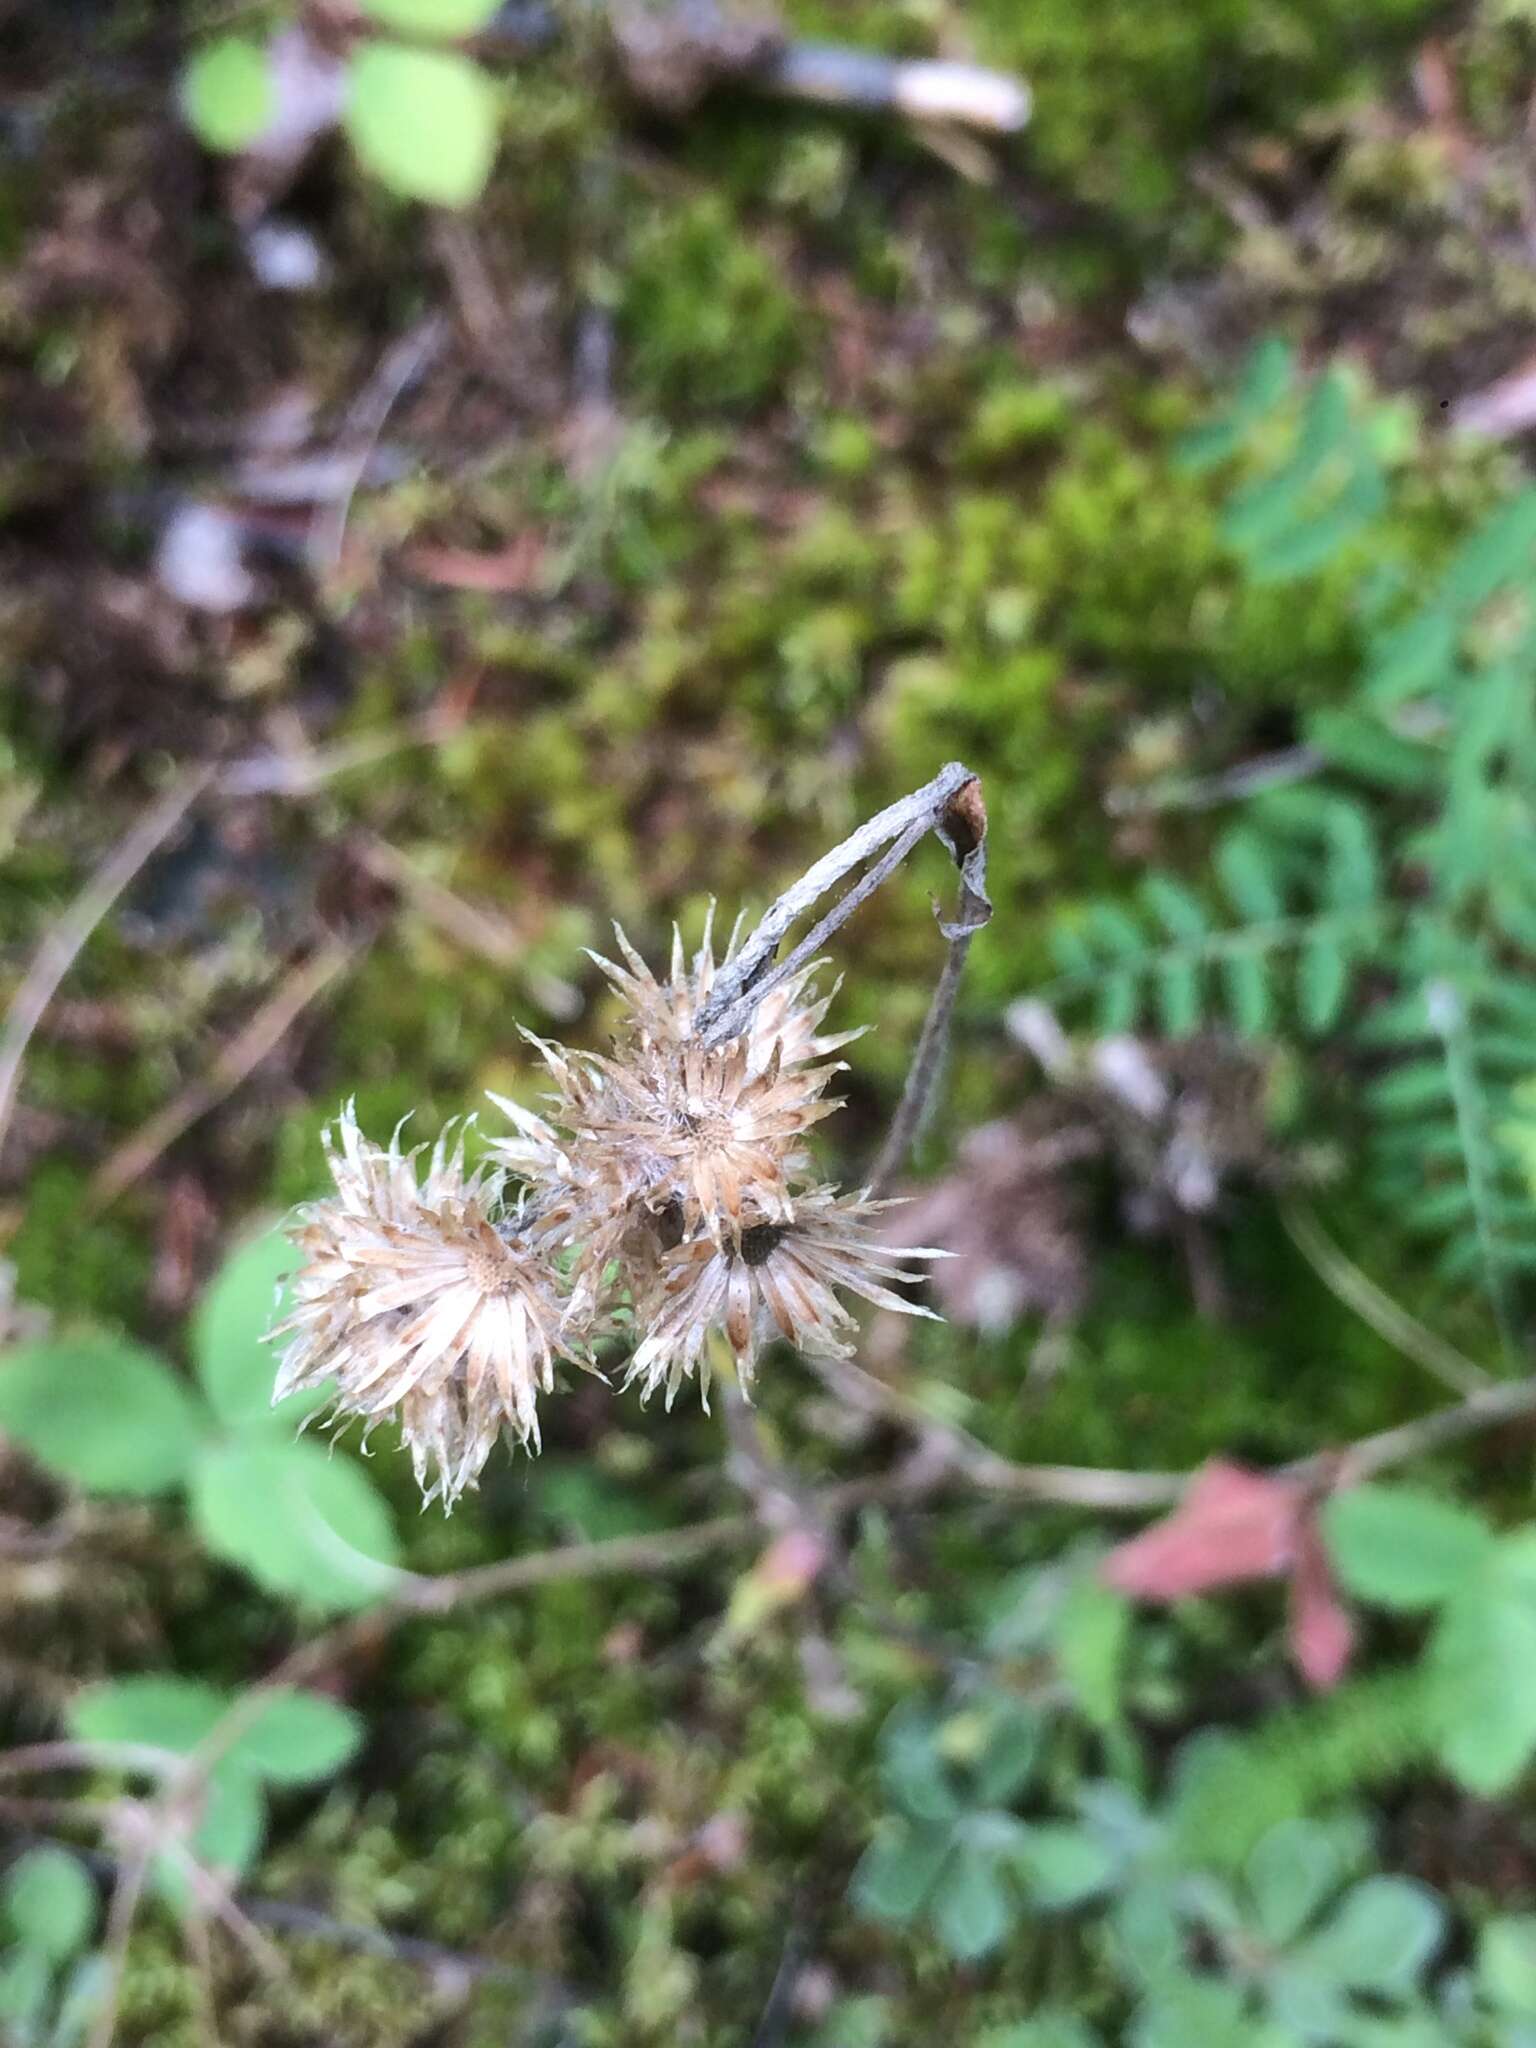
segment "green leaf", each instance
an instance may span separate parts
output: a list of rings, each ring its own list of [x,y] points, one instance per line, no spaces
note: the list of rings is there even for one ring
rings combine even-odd
[[[1083,1576],[1067,1592],[1055,1619],[1054,1647],[1060,1674],[1071,1688],[1081,1711],[1092,1725],[1101,1729],[1112,1726],[1119,1716],[1123,1659],[1130,1623],[1130,1602],[1094,1577]]]
[[[850,1894],[857,1909],[872,1917],[898,1923],[911,1919],[928,1899],[951,1847],[950,1829],[898,1820],[884,1823],[871,1842],[854,1873]]]
[[[938,1731],[932,1717],[923,1709],[913,1704],[896,1708],[882,1733],[880,1767],[881,1781],[891,1801],[919,1820],[948,1821],[956,1818],[960,1810],[948,1772],[938,1746]]]
[[[361,161],[386,184],[403,195],[448,207],[463,207],[478,197],[488,178],[497,145],[499,102],[493,82],[476,64],[456,53],[413,49],[384,41],[365,44],[352,58],[345,126]]]
[[[364,1727],[358,1715],[320,1695],[288,1690],[275,1693],[230,1754],[269,1782],[284,1785],[303,1785],[330,1777],[357,1752]]]
[[[1266,1833],[1253,1850],[1245,1870],[1259,1930],[1269,1945],[1280,1948],[1293,1941],[1346,1874],[1337,1834],[1324,1824],[1302,1819],[1283,1821]]]
[[[1320,751],[1330,764],[1360,778],[1392,790],[1415,792],[1434,784],[1437,773],[1433,752],[1425,745],[1399,736],[1379,717],[1344,708],[1327,707],[1308,715],[1305,728],[1306,743]]]
[[[227,1425],[240,1430],[271,1424],[286,1433],[328,1398],[324,1389],[289,1398],[275,1411],[270,1404],[277,1360],[266,1334],[288,1311],[291,1295],[286,1283],[301,1262],[300,1252],[279,1228],[247,1240],[225,1261],[203,1295],[192,1321],[192,1349],[200,1382],[218,1418]]]
[[[980,1850],[962,1843],[957,1845],[945,1869],[944,1883],[938,1889],[933,1908],[934,1927],[950,1953],[960,1961],[976,1959],[994,1949],[1016,1917],[1016,1906],[994,1859]]]
[[[1347,1990],[1327,1977],[1315,1973],[1304,1963],[1286,1956],[1266,1973],[1265,2002],[1270,2017],[1288,2030],[1286,2039],[1309,2043],[1349,2040],[1353,2007]]]
[[[0,1960],[0,2019],[12,2021],[29,2030],[40,2022],[49,1997],[52,1972],[49,1958],[37,1949],[24,1948]]]
[[[1477,1972],[1479,1986],[1490,2001],[1504,2012],[1536,2020],[1536,1914],[1498,1917],[1485,1924],[1478,1937]]]
[[[1336,934],[1324,931],[1309,939],[1301,950],[1298,974],[1298,1001],[1301,1020],[1307,1031],[1316,1034],[1326,1033],[1337,1023],[1348,990],[1349,966]]]
[[[1105,976],[1100,986],[1098,1009],[1100,1031],[1103,1036],[1114,1036],[1126,1032],[1134,1026],[1140,1011],[1140,988],[1138,978],[1130,972],[1116,972]]]
[[[1062,976],[1081,977],[1094,973],[1096,965],[1095,956],[1077,925],[1063,917],[1053,924],[1048,934],[1048,946],[1052,958]]]
[[[1454,1102],[1454,1088],[1446,1061],[1438,1058],[1428,1058],[1401,1065],[1371,1083],[1365,1091],[1367,1099],[1376,1112],[1384,1116],[1415,1115],[1447,1107]]]
[[[1330,1556],[1345,1587],[1363,1599],[1394,1609],[1411,1610],[1437,1605],[1450,1597],[1492,1556],[1494,1539],[1486,1524],[1469,1510],[1404,1487],[1368,1484],[1337,1493],[1324,1506],[1322,1524]]]
[[[865,1995],[838,2001],[812,2035],[807,2048],[889,2048],[895,2039],[892,2033],[893,2007],[891,1999],[878,1995]]]
[[[1148,908],[1175,942],[1201,943],[1209,931],[1209,922],[1204,909],[1192,892],[1168,875],[1155,872],[1143,879],[1140,892]]]
[[[992,1716],[983,1747],[972,1769],[972,1785],[976,1799],[986,1805],[1003,1805],[1014,1798],[1032,1774],[1040,1753],[1043,1725],[1039,1712],[1016,1701],[1001,1701]]]
[[[1536,1745],[1536,1603],[1496,1585],[1470,1587],[1447,1606],[1430,1641],[1428,1658],[1436,1711],[1440,1722],[1439,1753],[1448,1770],[1471,1792],[1488,1797],[1507,1790],[1523,1771]]]
[[[184,1756],[199,1748],[238,1703],[241,1697],[200,1681],[163,1674],[145,1674],[101,1682],[78,1695],[69,1708],[69,1725],[77,1739],[89,1743],[142,1745]],[[273,1692],[230,1749],[226,1760],[251,1773],[281,1784],[304,1784],[330,1775],[354,1754],[362,1734],[359,1717],[322,1696],[285,1689]]]
[[[239,1880],[253,1868],[261,1849],[266,1827],[266,1800],[258,1779],[234,1760],[228,1757],[211,1772],[200,1817],[187,1845],[192,1856],[205,1867],[228,1880]],[[185,1911],[193,1896],[193,1882],[182,1858],[168,1848],[155,1859],[155,1877],[160,1892],[179,1911]]]
[[[1064,1824],[1030,1824],[1011,1859],[1024,1882],[1033,1904],[1046,1909],[1068,1909],[1104,1890],[1113,1876],[1117,1861],[1109,1845],[1087,1831]]]
[[[1249,828],[1239,828],[1224,835],[1214,856],[1218,876],[1233,904],[1248,922],[1260,924],[1277,921],[1285,915],[1284,899],[1274,872],[1274,856],[1264,837]]]
[[[365,12],[385,27],[418,38],[454,39],[473,35],[485,26],[496,12],[502,0],[360,0]]]
[[[191,1488],[192,1513],[203,1539],[214,1554],[245,1569],[265,1588],[318,1608],[348,1609],[367,1605],[383,1597],[397,1581],[397,1544],[388,1508],[353,1460],[303,1440],[291,1443],[230,1443],[208,1447],[197,1461]]]
[[[146,1495],[162,1492],[186,1479],[205,1423],[200,1408],[164,1363],[143,1348],[104,1336],[85,1336],[21,1345],[0,1362],[0,1429],[23,1445],[49,1470],[96,1493]]]
[[[1102,2048],[1102,2038],[1082,2020],[1065,2010],[1038,2010],[1028,2021],[987,2029],[976,2039],[975,2048]]]
[[[1141,926],[1127,911],[1113,903],[1099,901],[1089,905],[1084,914],[1084,928],[1093,943],[1114,960],[1140,960],[1148,951],[1147,938]]]
[[[1128,2037],[1132,2048],[1221,2048],[1257,2048],[1268,2039],[1246,2012],[1243,1988],[1233,1983],[1177,1972],[1159,1987],[1156,1997],[1137,2018]]]
[[[1164,1036],[1174,1039],[1188,1037],[1198,1029],[1202,1014],[1202,998],[1199,971],[1196,965],[1188,961],[1173,960],[1160,963],[1155,980],[1160,1024]]]
[[[1528,569],[1531,551],[1536,542],[1536,489],[1527,489],[1515,496],[1464,542],[1441,580],[1440,595],[1444,603],[1464,613],[1485,602],[1503,584]]]
[[[1182,436],[1175,451],[1176,465],[1196,474],[1233,455],[1253,426],[1285,398],[1294,380],[1294,356],[1288,344],[1278,337],[1269,337],[1254,347],[1231,404],[1224,414]]]
[[[145,1674],[100,1682],[74,1697],[66,1714],[73,1737],[85,1743],[140,1745],[182,1755],[198,1747],[229,1709],[230,1696],[205,1682],[160,1674]]]
[[[245,1875],[254,1865],[263,1840],[266,1819],[265,1800],[258,1779],[231,1754],[212,1773],[204,1813],[192,1837],[192,1848],[200,1860],[215,1870],[235,1879]]]
[[[33,1849],[21,1856],[4,1875],[3,1914],[7,1929],[19,1943],[46,1956],[55,1966],[84,1945],[96,1918],[97,1900],[94,1886],[79,1859],[61,1848],[50,1846]]]
[[[1108,1919],[1120,1966],[1129,1977],[1149,1986],[1164,1981],[1176,1967],[1184,1949],[1183,1936],[1174,1907],[1171,1886],[1157,1877],[1150,1881],[1137,1882],[1114,1903]]]
[[[1310,1973],[1357,1991],[1387,1994],[1409,1991],[1441,1942],[1444,1931],[1444,1908],[1429,1889],[1404,1878],[1377,1876],[1362,1880],[1347,1893],[1326,1927],[1297,1950],[1293,1959]]]
[[[275,103],[271,73],[266,53],[256,44],[236,35],[222,36],[198,52],[188,64],[182,78],[182,105],[190,126],[210,148],[237,153],[255,140],[269,124]]]
[[[1243,1037],[1257,1037],[1266,1031],[1272,1012],[1267,967],[1263,954],[1256,949],[1245,948],[1228,952],[1221,961],[1221,970],[1234,1029]]]

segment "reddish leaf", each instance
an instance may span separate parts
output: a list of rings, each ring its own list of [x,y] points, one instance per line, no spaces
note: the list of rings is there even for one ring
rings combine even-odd
[[[1302,1490],[1292,1483],[1255,1473],[1233,1463],[1215,1459],[1197,1473],[1179,1506],[1160,1522],[1110,1552],[1102,1568],[1104,1579],[1123,1593],[1146,1600],[1169,1601],[1214,1588],[1285,1573],[1295,1561]]]
[[[1291,1579],[1288,1645],[1293,1663],[1312,1687],[1323,1691],[1337,1684],[1347,1667],[1355,1644],[1352,1616],[1340,1596],[1314,1519],[1310,1515],[1299,1531],[1297,1553]]]

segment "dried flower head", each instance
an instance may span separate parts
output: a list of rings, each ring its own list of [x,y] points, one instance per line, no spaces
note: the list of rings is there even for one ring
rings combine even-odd
[[[593,1310],[614,1261],[632,1292],[649,1283],[658,1255],[701,1234],[714,1244],[738,1240],[745,1215],[786,1222],[794,1216],[793,1184],[808,1171],[805,1132],[840,1105],[824,1091],[843,1065],[826,1057],[858,1034],[823,1035],[818,1030],[830,998],[816,993],[811,965],[764,1000],[740,1035],[709,1047],[697,1035],[698,1019],[713,986],[716,969],[708,928],[690,967],[675,934],[671,977],[659,983],[619,931],[624,967],[593,955],[625,1000],[629,1012],[608,1055],[573,1053],[534,1039],[556,1085],[550,1123],[501,1101],[517,1132],[495,1148],[504,1166],[557,1187],[552,1199],[540,1204],[540,1231],[577,1249],[571,1311],[579,1320]]]
[[[273,1336],[287,1339],[273,1398],[333,1381],[332,1417],[361,1416],[367,1428],[389,1414],[397,1415],[427,1501],[439,1495],[448,1506],[476,1480],[499,1436],[538,1448],[537,1395],[552,1390],[554,1359],[563,1350],[562,1313],[548,1262],[525,1239],[519,1214],[498,1222],[505,1174],[499,1167],[465,1168],[462,1132],[441,1136],[419,1178],[420,1148],[402,1152],[398,1129],[386,1149],[363,1138],[350,1103],[325,1141],[336,1194],[302,1210],[295,1238],[306,1257],[295,1283],[293,1311]]]
[[[984,821],[970,772],[953,762],[922,789],[885,807],[782,895],[738,951],[735,932],[717,964],[709,928],[690,962],[676,933],[669,976],[659,980],[619,932],[620,964],[594,956],[627,1008],[608,1052],[575,1052],[534,1039],[554,1084],[546,1116],[495,1097],[511,1125],[485,1165],[466,1169],[462,1136],[441,1139],[428,1158],[365,1140],[349,1105],[328,1144],[336,1192],[302,1212],[296,1237],[304,1256],[276,1394],[330,1382],[337,1416],[399,1416],[423,1490],[449,1504],[476,1479],[498,1436],[538,1446],[538,1395],[551,1389],[558,1355],[585,1365],[584,1347],[627,1305],[636,1337],[626,1383],[672,1398],[693,1377],[707,1397],[711,1346],[729,1347],[741,1386],[749,1387],[763,1343],[779,1337],[813,1356],[845,1357],[854,1323],[849,1296],[903,1313],[931,1315],[895,1289],[922,1277],[914,1261],[943,1255],[892,1248],[874,1226],[887,1205],[816,1181],[808,1134],[839,1105],[826,1091],[843,1064],[832,1056],[856,1034],[822,1031],[830,996],[817,989],[815,949],[929,829],[939,832],[962,871],[959,921],[942,926],[951,950],[887,1150],[905,1151],[931,1088],[965,945],[990,913],[984,890]],[[792,927],[833,887],[844,893],[779,965],[774,959]],[[508,1176],[525,1184],[515,1209],[504,1200]]]
[[[643,1399],[664,1387],[668,1408],[682,1382],[697,1373],[706,1401],[709,1382],[709,1340],[718,1331],[729,1343],[742,1389],[750,1389],[762,1343],[777,1336],[813,1357],[846,1357],[855,1318],[839,1298],[839,1290],[898,1313],[932,1317],[934,1312],[896,1293],[888,1282],[909,1283],[923,1277],[911,1261],[944,1255],[923,1249],[896,1251],[879,1241],[872,1224],[891,1204],[821,1186],[798,1191],[789,1218],[763,1217],[745,1223],[737,1236],[720,1241],[701,1235],[664,1253],[648,1286],[635,1300],[635,1324],[646,1333],[633,1354],[624,1385],[639,1383]]]

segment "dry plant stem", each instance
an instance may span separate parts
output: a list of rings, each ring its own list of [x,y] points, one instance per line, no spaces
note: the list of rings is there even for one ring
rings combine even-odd
[[[953,797],[977,778],[960,763],[949,763],[929,784],[884,809],[825,855],[775,901],[736,955],[717,975],[713,994],[699,1017],[699,1031],[706,1044],[718,1043],[738,1030],[755,1003],[808,958],[929,830],[937,830]],[[784,965],[770,974],[771,962],[789,931],[831,888],[893,841],[901,845],[901,854],[888,858],[846,893]]]
[[[350,411],[339,442],[353,451],[344,486],[332,501],[318,509],[310,530],[309,549],[314,564],[323,574],[333,571],[340,563],[351,506],[390,413],[408,388],[429,366],[447,341],[448,322],[435,313],[424,318],[386,350],[376,372]]]
[[[1312,1213],[1297,1204],[1285,1204],[1281,1217],[1293,1242],[1331,1292],[1390,1344],[1445,1384],[1467,1396],[1494,1383],[1493,1376],[1417,1320],[1383,1291],[1335,1244]]]
[[[1536,1413],[1536,1376],[1512,1382],[1497,1382],[1470,1395],[1465,1401],[1359,1440],[1336,1454],[1325,1452],[1287,1469],[1306,1473],[1334,1463],[1350,1483],[1497,1426]]]
[[[153,853],[170,837],[213,776],[213,769],[201,766],[184,775],[154,804],[112,850],[67,910],[49,929],[13,998],[0,1031],[0,1144],[8,1131],[14,1110],[21,1065],[33,1034],[63,980],[94,930]]]
[[[356,769],[378,763],[406,750],[441,745],[463,729],[463,715],[435,708],[390,730],[319,748],[274,749],[231,762],[219,771],[215,786],[219,795],[238,798],[264,793],[302,799],[312,795],[330,781]]]
[[[812,1363],[839,1397],[866,1412],[898,1420],[940,1451],[947,1466],[980,1491],[1026,1498],[1049,1504],[1093,1508],[1110,1512],[1137,1512],[1177,1500],[1188,1481],[1185,1473],[1142,1473],[1083,1467],[1018,1464],[999,1455],[958,1425],[943,1421],[851,1360],[822,1359]]]
[[[301,1014],[351,962],[355,948],[341,941],[330,941],[292,970],[244,1028],[219,1052],[210,1069],[116,1148],[93,1176],[88,1192],[88,1206],[94,1210],[106,1205],[141,1178],[184,1131],[233,1092],[286,1035]]]
[[[162,1778],[174,1777],[182,1768],[185,1760],[177,1753],[145,1744],[71,1741],[64,1740],[33,1744],[0,1753],[0,1779],[34,1775],[65,1769],[100,1769],[115,1770]]]
[[[111,1893],[102,1952],[106,1965],[107,1981],[87,2038],[87,2048],[111,2048],[122,1995],[129,1942],[149,1871],[153,1850],[153,1836],[147,1829],[124,1855]]]
[[[959,985],[973,933],[968,931],[950,939],[944,965],[932,998],[892,1124],[870,1175],[871,1191],[877,1197],[887,1195],[901,1173],[912,1150],[922,1136],[932,1111],[936,1086],[944,1064]]]

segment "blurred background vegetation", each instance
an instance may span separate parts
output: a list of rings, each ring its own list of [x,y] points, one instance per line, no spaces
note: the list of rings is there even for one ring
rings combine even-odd
[[[352,1637],[313,1688],[355,1717],[331,1758],[272,1779],[263,1846],[230,1857],[283,1972],[216,1926],[201,1968],[172,1894],[144,1908],[127,1952],[117,2039],[158,2044],[783,2044],[1394,2043],[1536,2039],[1526,1738],[1486,1783],[1375,1694],[1328,1767],[1297,1766],[1265,1819],[1301,1828],[1187,1918],[1207,2005],[1157,2011],[1123,1924],[1131,1862],[1192,1735],[1312,1715],[1270,1590],[1128,1613],[1093,1574],[1119,1522],[941,1482],[953,1424],[1005,1459],[1182,1474],[1214,1458],[1277,1467],[1422,1415],[1426,1348],[1465,1392],[1527,1359],[1535,910],[1525,437],[1536,423],[1536,190],[1528,150],[1536,13],[1521,0],[786,1],[766,38],[974,61],[1028,81],[1034,112],[1017,137],[754,91],[702,11],[505,8],[470,51],[494,86],[495,162],[467,205],[424,206],[329,129],[330,65],[370,24],[331,0],[289,11],[74,2],[11,19],[0,197],[0,932],[11,993],[89,875],[179,777],[211,776],[87,941],[30,1039],[0,1162],[0,1234],[18,1346],[130,1342],[211,1382],[196,1306],[233,1249],[324,1182],[320,1132],[349,1095],[366,1130],[432,1133],[494,1090],[537,1104],[539,1066],[516,1029],[601,1045],[614,1002],[585,955],[616,919],[653,962],[717,900],[754,910],[872,811],[961,757],[984,778],[996,917],[972,949],[944,1100],[915,1162],[923,1231],[961,1252],[944,1325],[871,1329],[863,1361],[890,1399],[861,1410],[781,1356],[760,1379],[765,1437],[809,1483],[879,1478],[926,1445],[935,1484],[848,1518],[846,1571],[795,1578],[763,1535],[664,1571],[571,1579]],[[1,1461],[0,1714],[11,1747],[81,1731],[81,1687],[167,1671],[237,1695],[336,1606],[211,1526],[184,1471],[100,1487],[11,1417]],[[431,1575],[738,1510],[719,1416],[639,1409],[581,1385],[550,1406],[541,1460],[500,1458],[452,1520],[416,1512],[407,1465],[379,1437],[366,1471],[406,1568]],[[929,905],[952,878],[932,841],[838,937],[838,1026],[864,1025],[825,1156],[856,1181],[897,1098],[942,950]],[[1077,1876],[1011,1836],[1008,1901],[938,1916],[867,1857],[933,1823],[934,1772],[955,1812],[1077,1814]],[[312,147],[210,152],[187,121],[189,65],[229,29],[285,37],[254,126],[321,108]],[[1378,1975],[1336,1967],[1322,2019],[1275,1960],[1352,1873],[1399,1885]],[[1528,1498],[1531,1435],[1508,1420],[1415,1475],[1506,1529]],[[1365,1603],[1356,1689],[1404,1664],[1444,1587],[1383,1590],[1338,1532],[1334,1567]],[[1170,1868],[1216,1871],[1253,1847],[1207,1817]],[[22,1986],[17,2040],[84,2038],[68,2012]],[[70,1953],[92,1945],[115,1850],[89,1855]],[[90,1835],[16,1810],[14,1852]],[[1232,920],[1277,931],[1230,971]],[[1101,1053],[1132,1029],[1142,1095]]]

